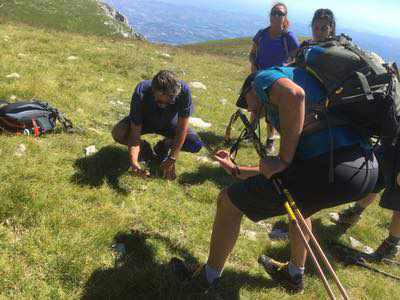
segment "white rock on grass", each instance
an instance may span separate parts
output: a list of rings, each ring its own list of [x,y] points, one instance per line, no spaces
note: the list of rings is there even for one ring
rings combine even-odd
[[[18,145],[16,150],[14,154],[16,155],[14,156],[20,157],[24,156],[26,153],[26,146],[23,144],[19,144],[21,145]]]
[[[220,99],[219,101],[222,105],[226,105],[227,103],[227,99]]]
[[[255,231],[247,230],[243,230],[242,232],[249,240],[256,241],[257,239],[257,233]]]
[[[362,250],[362,252],[367,253],[365,254],[370,254],[374,253],[374,249],[372,249],[372,248],[368,246],[364,246]]]
[[[207,88],[203,83],[199,82],[190,82],[190,85],[192,88],[199,89],[207,90]]]
[[[118,100],[117,103],[119,105],[124,105],[124,102]]]
[[[350,236],[349,238],[351,246],[354,248],[358,248],[363,247],[363,244],[361,242]]]
[[[213,125],[212,124],[204,121],[201,118],[191,117],[189,119],[190,126],[191,125],[195,127],[204,129],[209,128]]]
[[[117,91],[120,92],[124,92],[124,89],[120,88],[117,88]]]
[[[8,98],[12,101],[13,101],[17,100],[17,96],[16,95],[12,95]]]
[[[7,74],[6,78],[13,79],[19,79],[21,76],[17,73],[12,73],[8,75]]]
[[[95,146],[96,145],[91,145],[85,148],[85,155],[88,156],[89,156],[97,152],[97,150]]]
[[[17,56],[20,57],[26,57],[27,55],[22,53],[18,53]]]
[[[162,53],[161,56],[166,58],[170,58],[172,56],[170,54],[166,53]]]
[[[67,60],[72,61],[76,60],[79,58],[75,56],[69,56],[67,59]]]

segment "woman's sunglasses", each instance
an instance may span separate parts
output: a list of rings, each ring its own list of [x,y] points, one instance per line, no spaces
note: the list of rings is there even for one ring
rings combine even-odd
[[[276,11],[272,11],[270,15],[272,16],[281,17],[287,16],[286,15],[286,13],[278,10],[274,10]]]

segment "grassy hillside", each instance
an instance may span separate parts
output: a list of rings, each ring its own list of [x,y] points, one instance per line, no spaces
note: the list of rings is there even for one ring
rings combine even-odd
[[[119,27],[124,26],[119,23],[105,16],[103,12],[98,6],[96,0],[0,0],[0,22],[8,22],[23,23],[42,28],[81,33],[82,34],[93,34],[107,36],[119,36]]]
[[[47,100],[87,131],[81,134],[54,134],[38,138],[0,135],[0,299],[190,299],[179,288],[168,270],[167,263],[172,256],[196,258],[203,263],[207,257],[212,223],[215,211],[215,199],[221,189],[233,180],[216,166],[199,161],[196,157],[206,155],[205,149],[198,155],[183,154],[177,164],[178,179],[174,182],[167,182],[158,178],[145,181],[131,176],[129,172],[127,150],[113,142],[110,133],[112,126],[128,113],[131,94],[134,87],[140,80],[150,78],[160,69],[173,69],[187,82],[200,81],[207,86],[207,90],[193,90],[196,111],[195,116],[212,123],[212,128],[201,134],[207,142],[214,145],[222,140],[224,129],[231,113],[235,110],[234,103],[240,85],[248,70],[245,57],[221,56],[205,53],[193,53],[185,49],[153,45],[143,42],[57,32],[26,26],[2,23],[0,27],[0,50],[2,65],[0,72],[0,99],[14,100],[37,98]],[[285,241],[279,242],[266,239],[266,224],[278,219],[255,224],[245,219],[238,242],[227,264],[222,283],[222,289],[229,299],[326,299],[326,294],[312,266],[308,266],[307,289],[305,294],[291,297],[271,280],[257,263],[258,256],[264,252],[282,260],[287,259],[289,250]],[[343,237],[327,220],[326,211],[320,213],[313,219],[317,234],[332,260],[328,241],[339,238],[346,243],[350,235],[373,247],[377,246],[385,235],[390,213],[374,206],[367,210],[360,224]],[[356,267],[345,267],[339,260],[333,260],[334,266],[353,299],[391,299],[400,293],[398,283]],[[239,162],[257,161],[254,151],[245,145],[239,154]],[[84,154],[84,148],[94,144],[99,151],[87,158]],[[127,253],[121,256],[115,250],[116,243],[123,243]],[[19,73],[20,79],[6,78],[10,73]],[[154,145],[159,137],[149,136],[148,140]],[[381,265],[386,271],[395,272],[387,266]],[[27,150],[18,154],[22,144]],[[233,134],[237,135],[240,127],[236,126]],[[224,107],[219,100],[228,99]]]

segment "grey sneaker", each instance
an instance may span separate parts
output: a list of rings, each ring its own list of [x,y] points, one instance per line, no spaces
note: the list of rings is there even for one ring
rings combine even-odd
[[[275,153],[274,140],[272,139],[267,139],[266,146],[266,151],[268,155],[273,155]]]
[[[377,249],[372,255],[374,258],[380,261],[384,259],[388,259],[391,260],[395,258],[400,252],[400,245],[392,243],[385,239]]]
[[[330,221],[338,225],[341,225],[349,228],[350,227],[354,226],[361,218],[361,214],[356,210],[354,206],[352,206],[339,213],[331,213],[330,216]]]
[[[298,293],[302,294],[304,291],[304,275],[297,275],[293,277],[289,274],[288,266],[289,264],[288,262],[284,263],[275,260],[265,255],[261,255],[259,259],[259,263],[263,266],[266,271],[271,277],[274,280],[279,283],[286,288],[289,292],[294,293]]]

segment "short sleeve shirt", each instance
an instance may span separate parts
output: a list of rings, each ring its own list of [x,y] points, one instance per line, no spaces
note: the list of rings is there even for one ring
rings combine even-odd
[[[301,68],[289,67],[272,67],[258,72],[254,80],[255,89],[258,97],[262,102],[266,104],[268,117],[273,126],[279,130],[279,114],[275,106],[269,103],[268,93],[270,89],[277,80],[281,78],[287,78],[291,80],[301,87],[305,92],[305,97],[306,105],[319,103],[326,99],[326,94],[322,85],[312,76],[305,70]],[[330,135],[329,129],[323,130],[301,137],[295,154],[300,158],[307,159],[329,152],[331,148],[331,140],[333,143],[333,149],[353,145],[358,143],[365,148],[369,148],[368,140],[362,137],[356,132],[350,128],[346,127],[335,127],[331,129],[332,138]]]
[[[146,125],[146,127],[156,129],[162,129],[168,126],[176,116],[183,118],[189,117],[193,111],[193,106],[191,92],[188,86],[185,82],[181,81],[181,92],[176,98],[174,104],[167,105],[165,108],[161,108],[157,105],[151,86],[151,80],[143,80],[136,87],[132,97],[129,117],[132,122],[137,125]]]
[[[257,32],[253,39],[253,42],[258,45],[257,50],[257,54],[256,63],[261,70],[274,66],[281,66],[288,62],[288,56],[285,49],[284,39],[286,39],[289,53],[294,50],[299,48],[300,44],[293,32],[289,31],[285,34],[274,39],[271,38],[268,29],[264,29]]]

